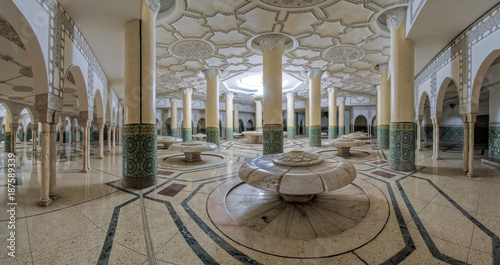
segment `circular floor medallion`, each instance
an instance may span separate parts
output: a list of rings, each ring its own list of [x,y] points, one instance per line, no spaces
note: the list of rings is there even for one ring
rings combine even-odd
[[[386,198],[380,190],[368,182],[358,179],[354,180],[352,184],[338,190],[317,195],[310,203],[290,203],[280,199],[279,194],[257,189],[236,179],[224,183],[218,187],[210,194],[207,206],[210,219],[220,231],[237,243],[258,251],[278,256],[300,258],[314,258],[331,256],[341,254],[360,247],[376,237],[386,224],[389,214],[389,206]]]

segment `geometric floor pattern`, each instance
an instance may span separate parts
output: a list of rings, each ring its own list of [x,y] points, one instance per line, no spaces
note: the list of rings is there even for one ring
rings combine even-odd
[[[262,154],[262,148],[257,145],[236,145],[230,141],[221,143],[221,148],[212,153],[229,158],[225,162],[184,168],[178,166],[174,169],[161,165],[157,186],[139,190],[126,189],[121,185],[122,159],[121,146],[117,146],[111,153],[105,153],[104,160],[97,159],[97,146],[94,142],[91,147],[91,172],[80,173],[82,166],[81,145],[74,144],[58,146],[57,180],[58,198],[47,208],[38,207],[41,165],[38,154],[32,154],[30,144],[18,144],[16,163],[16,258],[9,258],[6,250],[9,216],[6,210],[0,211],[0,264],[148,264],[148,256],[159,264],[500,264],[500,169],[480,163],[480,151],[475,158],[475,171],[478,177],[471,179],[462,174],[462,156],[456,147],[442,146],[440,153],[441,160],[432,161],[432,147],[425,143],[422,151],[416,151],[416,171],[402,172],[391,170],[387,161],[389,153],[373,145],[352,148],[372,155],[349,158],[358,172],[357,177],[375,186],[383,192],[389,203],[389,218],[384,228],[373,240],[358,248],[340,255],[315,259],[285,258],[256,251],[236,243],[219,231],[212,223],[207,213],[207,200],[211,192],[222,183],[236,178],[239,167],[249,159]],[[5,210],[7,203],[7,156],[0,145],[1,206]],[[314,152],[329,150],[323,147],[310,147],[307,138],[286,141],[284,151],[300,150]],[[160,148],[157,156],[174,154]],[[162,190],[172,196],[161,195]]]

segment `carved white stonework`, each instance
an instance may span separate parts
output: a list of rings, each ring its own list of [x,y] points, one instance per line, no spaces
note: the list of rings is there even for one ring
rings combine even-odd
[[[182,88],[182,93],[185,94],[189,93],[192,94],[193,93],[193,89],[191,88],[184,88],[183,90]]]
[[[225,96],[227,98],[232,99],[230,100],[234,99],[234,93],[226,93]]]
[[[339,91],[339,88],[335,87],[336,88],[328,88],[327,92],[328,90],[328,93],[334,93]]]
[[[302,8],[316,5],[324,2],[327,0],[260,0],[263,2],[270,5],[278,7],[291,8]]]
[[[329,61],[342,63],[345,62],[353,62],[363,58],[365,55],[365,51],[361,48],[356,46],[350,45],[338,45],[340,46],[335,46],[328,49],[327,50],[324,55],[325,59]]]
[[[382,73],[384,73],[388,71],[388,64],[386,63],[382,64],[379,64],[379,71]]]
[[[311,79],[313,77],[317,79],[322,77],[322,76],[325,71],[323,70],[315,69],[313,70],[309,70],[307,73],[308,77]]]
[[[172,52],[173,55],[180,58],[190,60],[194,60],[205,59],[209,57],[213,54],[214,50],[211,45],[206,42],[202,40],[185,40],[177,42],[173,45]]]
[[[387,26],[389,29],[394,28],[396,28],[397,29],[406,18],[406,10],[402,10],[387,18]]]
[[[217,68],[208,68],[201,71],[207,80],[213,77],[213,76],[217,76],[217,78],[218,78],[221,72],[221,70]]]
[[[163,85],[173,85],[177,84],[181,82],[181,80],[179,77],[172,75],[162,75],[157,78],[157,83]]]
[[[286,93],[286,94],[287,99],[289,99],[293,100],[295,96],[295,93]]]
[[[160,9],[160,1],[158,0],[145,0],[146,3],[150,6],[153,11],[155,15],[155,17],[158,13]]]
[[[265,36],[260,40],[260,48],[262,52],[266,46],[272,51],[273,49],[277,47],[281,47],[282,51],[286,48],[285,47],[287,37],[286,36],[275,34],[277,35],[273,35]]]

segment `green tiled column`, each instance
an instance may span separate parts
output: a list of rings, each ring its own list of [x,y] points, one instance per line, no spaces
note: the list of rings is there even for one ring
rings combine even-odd
[[[233,129],[227,128],[225,129],[226,135],[226,140],[233,140]]]
[[[346,135],[345,134],[345,126],[339,126],[338,129],[338,136]]]
[[[217,144],[219,147],[220,145],[220,129],[217,125],[217,127],[207,127],[206,130],[206,141],[209,142]]]
[[[305,126],[305,136],[308,137],[310,132],[309,131],[310,126],[309,128],[309,126]]]
[[[283,125],[281,124],[267,124],[263,125],[263,153],[264,155],[271,154],[283,153]]]
[[[296,138],[295,137],[295,127],[287,127],[287,138],[292,139]]]
[[[384,149],[388,149],[389,147],[389,125],[381,125],[377,127],[377,138],[379,142],[380,147]]]
[[[10,132],[5,132],[4,137],[5,135],[4,142],[4,149],[5,153],[12,152],[11,147],[11,141],[12,133]]]
[[[179,134],[178,131],[178,129],[175,129],[171,131],[172,137],[176,137],[177,138]]]
[[[188,129],[183,129],[182,137],[184,142],[189,141],[193,140],[192,139],[192,129],[190,128]]]
[[[489,127],[489,151],[490,155],[500,156],[500,124],[498,125],[494,125],[490,124]]]
[[[314,125],[309,127],[310,132],[309,139],[310,146],[321,146],[321,125]]]
[[[337,126],[329,126],[328,129],[328,137],[329,139],[333,139],[337,138],[337,128],[338,130]]]
[[[154,185],[156,183],[157,165],[157,143],[156,124],[132,124],[123,126],[123,164],[123,185],[126,187],[132,187],[138,189],[140,189]]]
[[[395,170],[406,171],[411,171],[415,169],[415,123],[411,122],[395,122],[390,124],[390,168]]]

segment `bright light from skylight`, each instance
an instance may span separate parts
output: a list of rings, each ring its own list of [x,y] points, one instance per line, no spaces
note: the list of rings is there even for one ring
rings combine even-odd
[[[256,95],[263,95],[263,84],[262,75],[258,74],[256,75],[251,75],[243,78],[237,81],[236,83],[239,87],[247,89],[254,91]],[[282,83],[282,87],[286,86],[289,80],[283,79]]]

